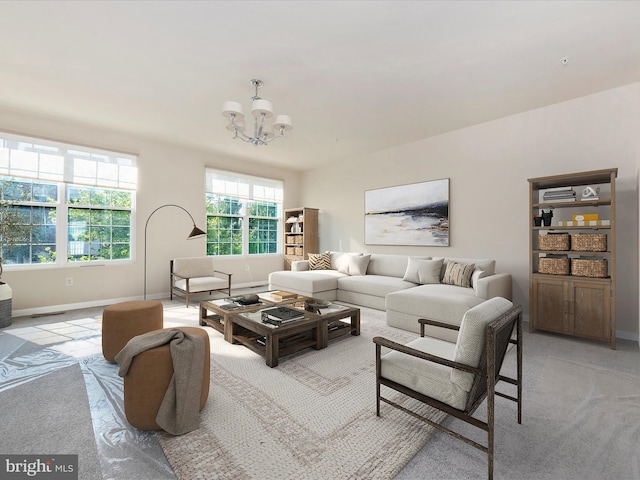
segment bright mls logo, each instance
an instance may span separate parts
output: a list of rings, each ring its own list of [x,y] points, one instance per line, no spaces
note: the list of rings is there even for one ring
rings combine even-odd
[[[30,479],[63,480],[78,480],[78,455],[0,455],[0,478],[9,480]]]

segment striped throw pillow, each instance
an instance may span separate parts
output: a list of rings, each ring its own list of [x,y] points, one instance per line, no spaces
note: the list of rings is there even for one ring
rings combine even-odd
[[[448,262],[446,268],[442,283],[445,284],[467,287],[471,287],[471,278],[476,264],[464,264],[452,262]]]
[[[326,270],[331,269],[330,253],[328,252],[317,254],[308,254],[309,262],[309,270]]]

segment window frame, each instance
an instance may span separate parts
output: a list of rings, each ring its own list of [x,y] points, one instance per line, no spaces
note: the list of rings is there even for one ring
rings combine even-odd
[[[206,167],[205,207],[207,224],[207,255],[234,258],[281,255],[283,250],[283,236],[282,229],[284,181],[280,180],[237,173]],[[242,253],[231,253],[227,254],[209,253],[209,221],[211,217],[232,218],[237,218],[241,226],[242,237],[241,242]],[[251,253],[251,247],[250,228],[252,220],[267,220],[276,222],[276,248],[274,252]],[[239,213],[209,213],[210,197],[215,195],[225,199],[236,200],[242,204]],[[251,206],[253,202],[265,203],[274,205],[276,210],[275,217],[251,214]]]
[[[8,133],[0,131],[0,181],[28,182],[57,185],[57,202],[46,202],[30,199],[14,201],[16,206],[42,206],[56,209],[55,236],[56,256],[55,261],[44,263],[3,263],[3,268],[9,271],[32,270],[55,268],[72,268],[96,266],[133,264],[136,260],[136,204],[137,182],[137,156],[90,147],[76,145],[50,140]],[[70,249],[69,228],[69,212],[74,208],[92,210],[125,211],[129,212],[129,258],[84,260],[74,261],[68,259]],[[73,188],[107,190],[111,192],[127,192],[130,197],[130,207],[114,206],[112,201],[107,205],[98,205],[70,203],[68,194]],[[109,224],[109,238],[113,238],[113,223]],[[33,259],[33,246],[37,244],[30,243],[30,254]]]

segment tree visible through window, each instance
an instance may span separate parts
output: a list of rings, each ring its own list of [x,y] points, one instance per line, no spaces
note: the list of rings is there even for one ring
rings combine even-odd
[[[128,155],[4,133],[0,132],[0,199],[14,208],[30,232],[29,239],[0,253],[5,265],[17,265],[55,263],[60,264],[99,261],[127,260],[132,258],[133,214],[137,176],[135,157]]]
[[[226,172],[207,170],[207,187],[206,200],[207,222],[207,255],[278,254],[280,223],[282,208],[282,182]]]

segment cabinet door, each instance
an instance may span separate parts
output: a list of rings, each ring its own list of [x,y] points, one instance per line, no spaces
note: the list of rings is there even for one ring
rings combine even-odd
[[[610,287],[606,284],[601,284],[575,281],[571,283],[571,290],[572,298],[570,303],[572,310],[571,314],[573,318],[573,333],[580,336],[598,339],[609,339],[610,321]]]
[[[544,330],[564,333],[569,331],[568,326],[568,319],[565,307],[565,286],[563,281],[550,279],[542,281],[536,279],[533,284],[533,303],[534,307],[533,318],[533,327]]]

